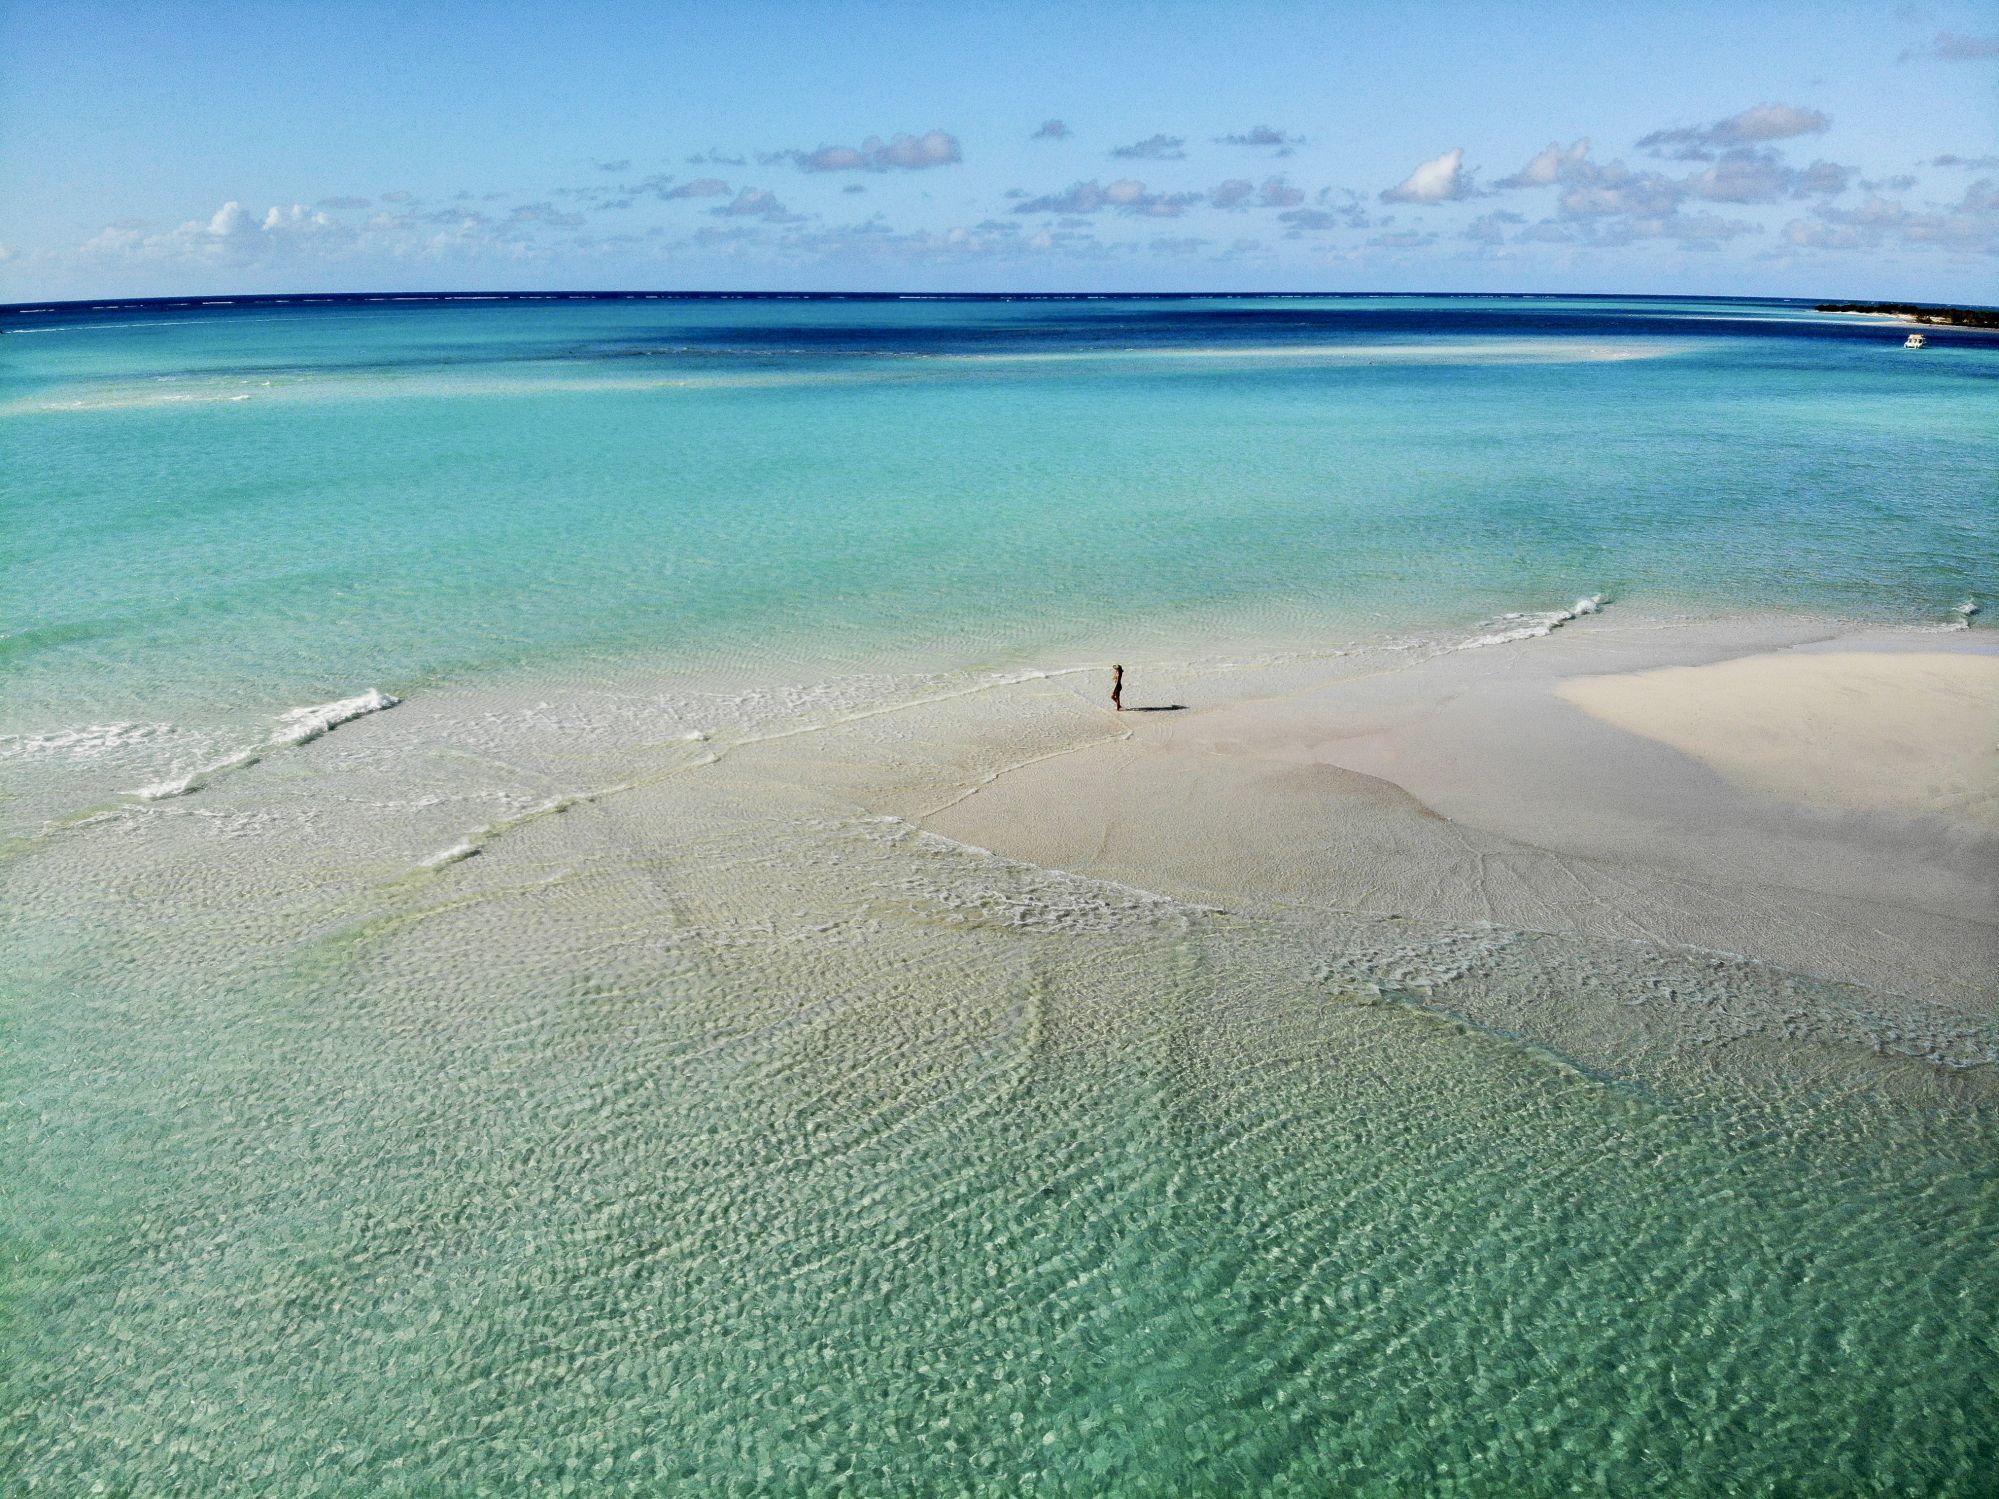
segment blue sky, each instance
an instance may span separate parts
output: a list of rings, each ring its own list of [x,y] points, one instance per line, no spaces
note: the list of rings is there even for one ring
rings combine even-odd
[[[618,4],[99,3],[10,0],[0,28],[0,299],[295,290],[519,288],[1547,290],[1901,296],[1999,302],[1999,8],[1986,4],[1311,5],[1299,4]]]

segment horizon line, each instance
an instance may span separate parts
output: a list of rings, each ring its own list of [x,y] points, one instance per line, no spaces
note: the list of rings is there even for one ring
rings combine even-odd
[[[126,309],[458,301],[783,300],[924,301],[1098,301],[1295,299],[1300,300],[1442,298],[1492,300],[1675,301],[1767,303],[1804,303],[1830,300],[1823,296],[1625,292],[1218,290],[1196,291],[960,291],[616,289],[580,289],[288,292],[49,299],[0,304],[0,316]],[[1987,309],[1982,304],[1900,301],[1894,305]],[[1887,303],[1892,299],[1846,299]]]

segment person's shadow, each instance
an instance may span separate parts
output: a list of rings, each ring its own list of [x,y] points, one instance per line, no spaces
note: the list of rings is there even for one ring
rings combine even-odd
[[[1183,711],[1188,711],[1188,705],[1176,703],[1167,705],[1134,706],[1121,709],[1126,713],[1157,713]]]

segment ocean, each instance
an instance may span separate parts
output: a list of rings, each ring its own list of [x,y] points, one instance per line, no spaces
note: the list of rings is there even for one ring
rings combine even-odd
[[[1428,1493],[1987,1492],[1999,1460],[1999,1027],[1984,1009],[1784,972],[1726,953],[1317,908],[1230,910],[997,857],[926,831],[921,813],[1075,737],[1075,697],[1127,661],[1135,684],[1313,661],[1384,673],[1468,649],[1501,663],[1556,632],[1740,619],[1761,628],[1977,633],[1999,572],[1999,340],[1939,328],[1913,353],[1896,325],[1783,302],[1451,297],[967,299],[553,298],[284,300],[0,310],[0,1159],[0,1470],[21,1493]]]

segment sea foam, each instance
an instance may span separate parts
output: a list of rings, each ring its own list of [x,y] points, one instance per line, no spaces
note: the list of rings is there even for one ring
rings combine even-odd
[[[285,713],[271,740],[273,745],[306,743],[351,720],[396,706],[401,700],[376,688],[362,694],[333,702],[296,708]]]
[[[1600,593],[1578,599],[1566,609],[1537,614],[1514,613],[1501,616],[1497,622],[1506,628],[1462,641],[1457,649],[1476,649],[1547,636],[1556,629],[1583,616],[1599,612],[1608,600]]]
[[[329,703],[293,708],[282,715],[278,726],[264,744],[239,751],[223,760],[133,790],[127,794],[146,801],[169,799],[199,790],[215,775],[258,762],[265,749],[305,744],[354,719],[396,706],[401,700],[376,688],[359,695]]]

